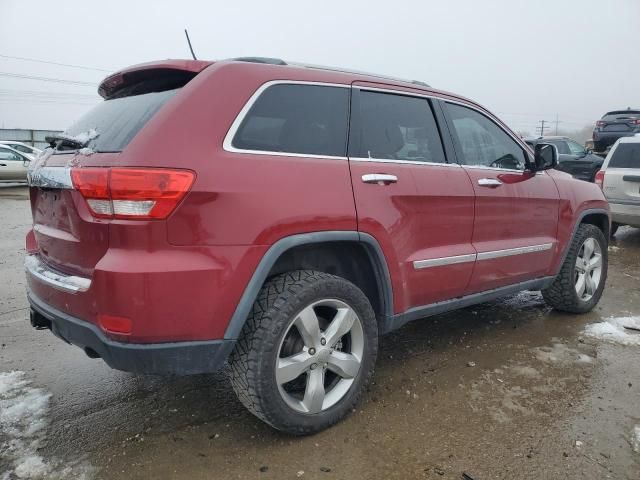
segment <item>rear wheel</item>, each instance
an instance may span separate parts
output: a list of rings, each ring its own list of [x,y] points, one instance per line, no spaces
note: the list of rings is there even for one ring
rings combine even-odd
[[[598,302],[602,294],[606,280],[608,263],[606,238],[600,229],[591,224],[582,224],[578,228],[570,246],[565,260],[560,272],[550,287],[542,291],[545,301],[558,310],[574,313],[584,313],[593,309]]]
[[[240,401],[257,417],[280,430],[299,435],[310,434],[327,428],[338,421],[351,410],[372,375],[377,351],[377,323],[369,301],[360,289],[342,278],[316,271],[294,271],[275,277],[265,284],[254,306],[231,357],[231,383]]]

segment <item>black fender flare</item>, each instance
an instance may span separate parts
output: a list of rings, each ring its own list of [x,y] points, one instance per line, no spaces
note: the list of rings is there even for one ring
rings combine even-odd
[[[355,242],[360,243],[364,246],[373,265],[377,281],[381,289],[383,315],[389,317],[393,315],[393,299],[391,279],[384,254],[377,240],[371,235],[355,231],[325,231],[300,234],[284,237],[273,244],[267,251],[259,263],[246,287],[226,328],[224,336],[224,340],[237,340],[248,317],[252,307],[273,266],[281,255],[290,249],[298,246],[328,242]]]
[[[602,209],[585,209],[579,213],[574,224],[573,228],[572,233],[565,245],[562,255],[562,260],[559,265],[559,267],[555,274],[557,276],[562,268],[568,254],[569,248],[571,243],[577,232],[578,228],[586,216],[594,214],[603,215],[608,218],[608,225],[604,233],[605,237],[608,241],[611,224],[611,219],[609,211]]]

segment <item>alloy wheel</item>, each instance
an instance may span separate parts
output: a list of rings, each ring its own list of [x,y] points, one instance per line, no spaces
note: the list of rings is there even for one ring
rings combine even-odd
[[[344,302],[336,299],[324,299],[310,304],[297,314],[289,325],[281,342],[275,368],[275,374],[279,392],[288,406],[299,412],[309,414],[319,413],[332,407],[346,395],[354,381],[360,369],[364,351],[364,333],[361,321],[353,308]]]

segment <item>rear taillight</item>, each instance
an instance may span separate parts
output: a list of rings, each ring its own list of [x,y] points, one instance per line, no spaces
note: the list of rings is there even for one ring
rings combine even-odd
[[[605,175],[605,171],[601,170],[600,170],[596,173],[595,178],[595,184],[599,186],[602,190],[603,188],[604,179]]]
[[[640,125],[640,119],[636,119],[631,122],[636,125]]]
[[[606,122],[601,120],[600,120],[596,122],[596,127],[600,127],[604,126]]]
[[[100,218],[129,219],[163,219],[169,216],[191,187],[195,177],[193,172],[186,170],[181,170],[146,168],[72,168],[71,175],[74,187],[78,190],[86,201],[93,216]]]

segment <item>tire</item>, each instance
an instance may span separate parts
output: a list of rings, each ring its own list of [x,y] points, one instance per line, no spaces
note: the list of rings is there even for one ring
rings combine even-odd
[[[261,290],[230,357],[230,377],[232,386],[241,403],[253,414],[276,429],[295,435],[305,435],[315,433],[330,427],[350,412],[373,375],[378,345],[378,331],[376,318],[369,301],[360,289],[343,278],[312,270],[298,270],[279,275],[269,280]],[[353,321],[348,333],[341,335],[344,329],[335,331],[336,325],[348,326]],[[296,377],[301,365],[305,366],[303,372]],[[359,355],[359,367],[355,361]],[[296,362],[289,360],[295,356]]]
[[[594,225],[586,224],[581,224],[573,238],[560,272],[550,287],[541,291],[546,302],[557,310],[572,313],[585,313],[592,310],[598,302],[602,294],[606,282],[608,262],[607,240],[601,230]],[[600,267],[599,271],[593,266],[597,264],[596,259],[599,255]],[[590,256],[587,244],[593,248],[594,256]],[[583,263],[586,259],[589,263],[588,267]],[[583,293],[579,295],[580,289]]]
[[[615,235],[618,229],[621,225],[621,224],[614,222],[612,222],[610,232],[610,238],[614,238]]]

